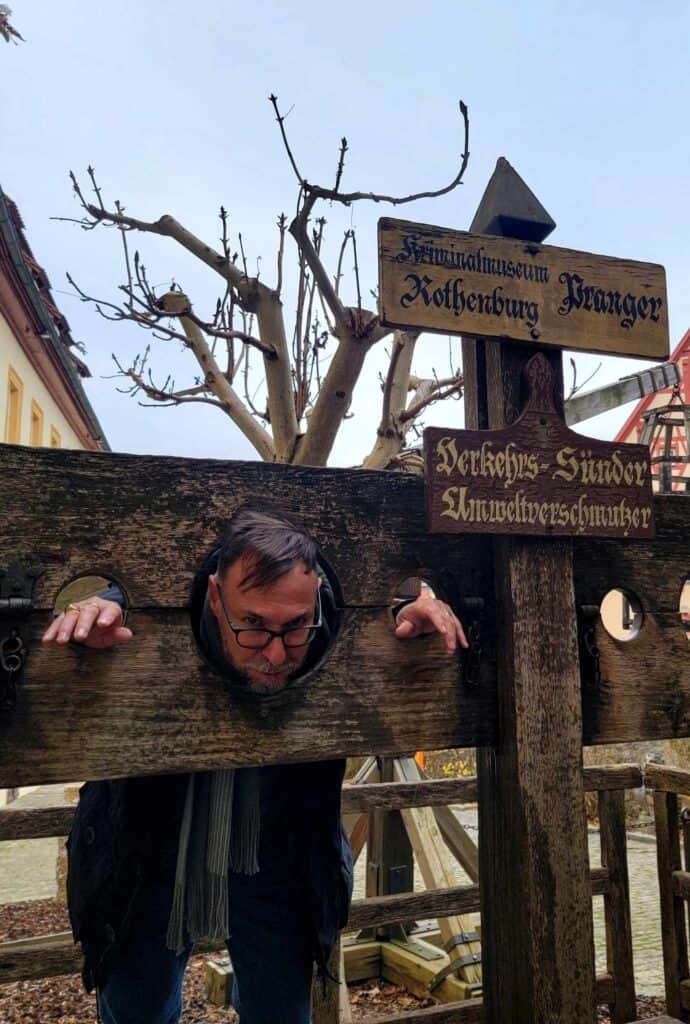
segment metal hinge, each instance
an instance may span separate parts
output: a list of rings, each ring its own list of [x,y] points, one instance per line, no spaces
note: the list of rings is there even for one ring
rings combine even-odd
[[[40,566],[25,567],[16,561],[5,568],[0,568],[0,711],[12,710],[17,700],[17,688],[21,681],[28,652],[28,617],[33,608],[32,594],[36,579],[43,573],[44,569]]]

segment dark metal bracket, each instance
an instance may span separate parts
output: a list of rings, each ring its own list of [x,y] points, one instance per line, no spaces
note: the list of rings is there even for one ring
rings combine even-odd
[[[38,565],[27,567],[17,562],[12,562],[6,567],[0,567],[0,713],[11,710],[17,702],[17,688],[21,683],[29,646],[29,615],[33,608],[33,591],[36,579],[44,572],[44,568]]]
[[[446,978],[464,967],[481,964],[482,958],[481,951],[467,953],[455,958],[435,975],[429,984],[429,991],[433,992]],[[443,947],[449,955],[453,949],[461,945],[467,945],[471,942],[478,942],[480,938],[478,932],[474,931],[469,933],[461,932],[451,938]],[[471,987],[481,991],[481,983],[476,983]]]
[[[481,678],[482,638],[481,629],[485,606],[484,600],[479,597],[464,597],[458,599],[457,604],[458,611],[465,627],[465,631],[469,646],[465,652],[463,661],[464,673],[464,682],[471,687],[479,685]]]

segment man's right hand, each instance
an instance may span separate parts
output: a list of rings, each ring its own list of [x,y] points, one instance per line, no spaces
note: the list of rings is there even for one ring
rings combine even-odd
[[[124,614],[118,603],[94,596],[68,606],[64,612],[57,616],[42,637],[42,642],[47,644],[53,642],[63,646],[71,641],[93,648],[105,648],[130,641],[133,635],[132,631],[123,625]]]

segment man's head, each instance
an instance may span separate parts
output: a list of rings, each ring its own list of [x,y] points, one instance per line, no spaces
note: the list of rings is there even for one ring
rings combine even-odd
[[[282,688],[305,660],[317,613],[320,580],[317,574],[317,545],[306,531],[279,513],[267,513],[245,509],[234,515],[220,549],[217,570],[208,580],[209,604],[218,624],[225,654],[232,665],[245,679],[255,693],[270,693]],[[268,630],[278,634],[288,630],[282,637],[270,636]]]

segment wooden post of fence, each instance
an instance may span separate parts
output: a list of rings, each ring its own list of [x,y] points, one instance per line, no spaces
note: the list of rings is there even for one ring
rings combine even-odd
[[[624,1024],[637,1019],[634,974],[625,822],[625,792],[621,790],[598,792],[602,866],[609,869],[609,886],[604,898],[607,950],[607,970],[614,980],[615,999],[609,1009],[613,1024]]]
[[[497,611],[499,736],[495,747],[478,751],[481,892],[485,1024],[585,1024],[595,1019],[593,930],[582,773],[582,728],[579,667],[572,568],[572,542],[567,539],[537,539],[514,535],[494,538]],[[467,428],[498,428],[513,423],[522,409],[522,368],[538,346],[484,340],[462,341]],[[481,202],[470,230],[526,239],[531,246],[540,243],[555,224],[507,162],[500,159]],[[561,352],[541,349],[553,368],[557,382],[556,407],[563,408]]]
[[[661,911],[662,939],[667,1011],[682,1021],[688,1021],[688,1013],[683,1009],[681,999],[681,981],[688,977],[688,956],[685,926],[685,913],[683,900],[673,892],[673,872],[682,870],[679,835],[679,810],[677,793],[656,791],[654,797],[655,824],[656,828],[658,873]]]
[[[369,815],[369,827],[367,843],[366,896],[380,896],[412,892],[414,888],[413,879],[414,865],[411,845],[399,810],[372,809]],[[394,758],[379,758],[381,782],[390,782],[394,781]],[[399,925],[390,925],[377,929],[376,938],[386,939],[392,936],[404,937],[404,929]]]

